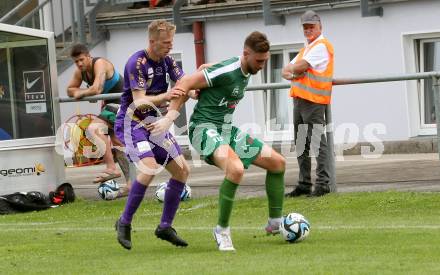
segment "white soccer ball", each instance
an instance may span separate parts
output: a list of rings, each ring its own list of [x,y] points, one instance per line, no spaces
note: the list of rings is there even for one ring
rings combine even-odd
[[[111,179],[100,184],[98,188],[98,192],[100,196],[103,200],[113,200],[117,198],[118,196],[120,187],[116,181],[117,180]]]
[[[181,201],[185,201],[190,199],[192,194],[191,189],[191,187],[187,184],[185,184],[185,186],[181,194]]]
[[[163,182],[159,184],[158,184],[156,188],[155,196],[156,198],[159,202],[163,202],[164,201],[165,193],[167,185],[167,182]],[[181,201],[183,201],[187,200],[191,198],[191,189],[189,185],[187,184],[185,184],[184,190],[183,188],[180,198],[181,196]]]
[[[296,213],[290,213],[290,214],[283,216],[280,228],[282,238],[287,241],[291,243],[295,242],[299,242],[305,239],[309,235],[310,231],[310,224],[303,215]]]

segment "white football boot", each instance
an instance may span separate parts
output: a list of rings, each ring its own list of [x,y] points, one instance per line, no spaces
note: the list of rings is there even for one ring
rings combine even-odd
[[[282,218],[269,218],[268,222],[265,228],[267,235],[275,235],[280,233],[281,219]]]
[[[218,226],[214,228],[213,233],[214,238],[220,251],[235,251],[235,249],[233,246],[231,238],[230,227],[224,228]]]

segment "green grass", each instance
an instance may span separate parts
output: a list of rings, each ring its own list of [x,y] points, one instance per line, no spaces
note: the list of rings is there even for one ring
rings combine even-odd
[[[218,251],[211,235],[211,228],[215,225],[217,217],[217,205],[216,198],[197,199],[182,203],[175,222],[175,228],[191,245],[187,248],[176,248],[156,238],[152,233],[160,218],[161,204],[151,201],[144,202],[135,217],[133,224],[133,248],[130,252],[120,247],[116,240],[112,225],[124,207],[125,200],[106,202],[80,201],[51,210],[17,215],[0,216],[0,273],[85,274],[240,274],[440,274],[440,193],[409,193],[386,192],[370,193],[333,194],[320,198],[286,199],[285,212],[298,212],[306,216],[311,224],[311,233],[304,242],[289,245],[278,236],[266,236],[262,229],[266,221],[267,203],[264,198],[241,199],[236,201],[231,222],[233,240],[237,253],[222,253]]]

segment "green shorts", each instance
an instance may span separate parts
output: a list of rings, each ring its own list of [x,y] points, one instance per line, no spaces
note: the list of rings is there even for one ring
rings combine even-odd
[[[221,145],[228,144],[239,157],[243,164],[246,170],[258,156],[263,148],[264,143],[257,138],[253,138],[248,134],[242,131],[238,128],[234,126],[228,130],[218,131],[218,127],[214,126],[213,124],[209,125],[200,124],[197,126],[189,124],[189,136],[190,142],[193,147],[204,159],[209,164],[213,165],[212,156],[216,149]]]
[[[102,109],[100,114],[97,117],[107,122],[111,128],[113,128],[116,118],[116,116],[118,109],[120,105],[118,104],[113,104],[112,103],[105,105]]]

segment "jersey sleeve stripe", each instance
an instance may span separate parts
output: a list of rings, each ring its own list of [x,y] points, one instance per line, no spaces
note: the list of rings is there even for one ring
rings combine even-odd
[[[209,87],[212,87],[212,83],[208,75],[208,73],[206,69],[204,69],[203,72],[205,79],[208,84]]]
[[[238,68],[240,68],[240,60],[237,60],[237,61],[230,64],[216,69],[211,72],[207,72],[207,76],[211,79],[212,79],[220,75],[231,72],[237,69]]]

